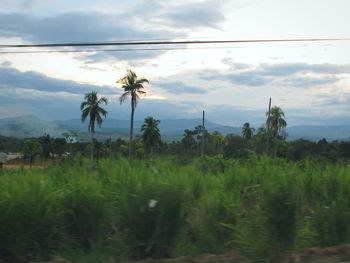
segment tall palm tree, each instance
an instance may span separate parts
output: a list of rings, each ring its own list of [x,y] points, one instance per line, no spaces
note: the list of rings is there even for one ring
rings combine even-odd
[[[149,83],[148,79],[142,78],[138,78],[135,72],[131,70],[128,70],[127,75],[121,79],[117,81],[117,84],[122,84],[122,88],[124,89],[124,93],[120,96],[119,100],[121,105],[130,95],[131,99],[131,114],[130,125],[129,148],[129,161],[131,158],[132,151],[133,131],[134,115],[138,100],[139,100],[140,96],[140,95],[144,95],[147,93],[141,89],[144,89],[144,83]]]
[[[85,93],[84,101],[81,103],[80,108],[82,112],[81,119],[83,123],[89,115],[89,123],[88,130],[91,134],[91,159],[93,162],[94,148],[94,139],[95,127],[95,123],[96,121],[100,128],[101,126],[103,121],[101,117],[101,115],[105,117],[107,116],[108,112],[100,106],[103,102],[106,106],[108,102],[106,97],[104,97],[98,98],[97,92],[93,91],[86,94]]]
[[[153,152],[153,147],[157,145],[161,144],[161,138],[160,131],[158,125],[160,122],[159,120],[155,119],[152,117],[147,117],[142,125],[141,130],[142,134],[141,137],[144,144],[147,150],[149,150],[149,151],[152,156]]]
[[[266,123],[271,136],[274,138],[275,137],[280,133],[281,129],[286,127],[287,125],[287,123],[284,118],[285,116],[283,111],[280,107],[276,106],[275,106],[271,108],[270,114],[270,116],[268,111],[266,114],[267,118],[268,116]]]
[[[242,128],[242,132],[243,138],[249,140],[253,137],[255,129],[249,126],[251,125],[247,122],[245,123],[244,124]]]

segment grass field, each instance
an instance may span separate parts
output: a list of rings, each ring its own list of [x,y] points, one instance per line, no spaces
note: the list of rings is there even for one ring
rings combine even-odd
[[[135,160],[131,164],[123,159],[101,159],[94,170],[88,160],[80,159],[46,168],[18,169],[3,169],[0,179],[0,262],[22,262],[46,260],[56,256],[62,256],[76,262],[115,262],[122,260],[152,257],[174,257],[204,253],[225,253],[230,250],[235,250],[255,262],[273,262],[280,254],[316,246],[323,247],[350,242],[350,167],[345,165],[330,165],[307,161],[293,163],[282,160],[265,158],[242,161],[226,160],[220,156],[199,158],[188,163],[171,158],[163,158],[151,160]]]

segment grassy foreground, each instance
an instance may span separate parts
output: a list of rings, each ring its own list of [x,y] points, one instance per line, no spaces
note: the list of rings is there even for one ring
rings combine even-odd
[[[188,164],[183,164],[175,159],[135,160],[131,165],[124,159],[102,159],[94,170],[86,159],[42,169],[11,169],[2,171],[0,178],[0,262],[22,262],[47,260],[55,256],[62,256],[74,262],[117,262],[121,260],[154,257],[173,257],[203,253],[224,253],[233,249],[255,262],[270,262],[286,251],[292,251],[315,246],[323,247],[350,242],[350,167],[307,162],[291,163],[283,160],[264,158],[241,162],[234,160],[225,160],[220,156],[198,158]]]

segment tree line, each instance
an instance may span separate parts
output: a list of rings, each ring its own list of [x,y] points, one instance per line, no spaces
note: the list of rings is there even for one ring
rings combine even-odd
[[[226,158],[234,158],[243,159],[264,154],[294,160],[300,160],[306,158],[316,158],[334,161],[347,159],[350,153],[350,143],[339,141],[328,142],[324,139],[314,142],[302,139],[294,141],[286,141],[287,135],[284,129],[287,125],[283,111],[279,106],[270,107],[266,114],[266,122],[256,130],[247,122],[242,125],[241,136],[232,134],[225,135],[217,131],[210,132],[201,125],[185,130],[181,140],[168,143],[162,141],[159,125],[160,121],[150,116],[145,119],[140,130],[141,134],[139,138],[134,139],[134,115],[140,97],[146,94],[144,84],[150,82],[146,79],[138,77],[134,71],[128,70],[127,75],[115,82],[121,85],[123,92],[119,99],[121,105],[130,97],[131,111],[129,137],[128,142],[120,138],[113,140],[109,138],[104,142],[98,141],[95,137],[95,124],[102,127],[103,119],[107,117],[108,113],[102,106],[108,104],[107,98],[98,96],[96,90],[85,94],[80,106],[82,123],[88,120],[88,130],[91,136],[90,144],[79,141],[76,132],[67,132],[63,134],[64,138],[53,138],[46,134],[40,137],[23,140],[12,138],[0,137],[0,147],[11,151],[22,151],[28,159],[31,166],[35,157],[40,155],[42,159],[47,159],[71,155],[77,153],[85,155],[89,153],[91,160],[116,155],[124,155],[131,159],[133,154],[138,158],[156,154],[169,154],[181,156],[185,159],[203,154],[210,155],[222,155]]]

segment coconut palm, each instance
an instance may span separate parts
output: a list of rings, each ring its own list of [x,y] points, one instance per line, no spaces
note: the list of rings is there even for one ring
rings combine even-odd
[[[214,144],[215,148],[215,153],[218,153],[219,151],[219,147],[222,147],[225,143],[226,139],[224,135],[217,131],[214,131],[211,135],[212,143]]]
[[[94,139],[95,127],[95,123],[96,121],[100,128],[102,125],[103,120],[102,120],[101,116],[106,117],[108,113],[107,111],[100,106],[103,102],[106,106],[108,102],[106,97],[104,97],[98,98],[97,92],[93,91],[86,94],[85,93],[84,101],[81,103],[80,108],[82,112],[81,119],[83,123],[89,115],[89,123],[88,130],[91,134],[91,159],[93,162],[94,148]]]
[[[152,117],[147,117],[142,125],[141,130],[142,134],[141,137],[144,144],[147,150],[149,150],[149,151],[152,156],[153,152],[153,147],[160,144],[161,142],[161,138],[160,131],[158,125],[160,122],[159,120],[155,119]]]
[[[288,125],[287,124],[284,118],[285,116],[283,110],[279,107],[277,106],[275,106],[271,108],[270,115],[269,112],[266,113],[267,119],[266,123],[270,134],[273,137],[275,137],[280,133],[281,129],[286,127]]]
[[[187,129],[185,129],[184,132],[182,140],[181,140],[184,145],[188,148],[194,145],[195,143],[195,139],[193,137],[196,133],[194,131]]]
[[[255,129],[249,126],[251,125],[247,122],[245,123],[244,124],[242,128],[242,132],[243,138],[249,140],[253,137]]]
[[[138,100],[139,100],[140,96],[140,95],[144,95],[147,93],[141,89],[144,89],[144,83],[149,83],[148,79],[142,78],[138,78],[135,72],[131,70],[128,70],[127,75],[121,79],[117,81],[117,84],[121,84],[123,89],[124,89],[124,93],[120,96],[119,100],[121,105],[130,95],[131,99],[131,114],[130,125],[129,148],[129,160],[131,159],[132,149],[133,133],[133,129],[134,115]]]

